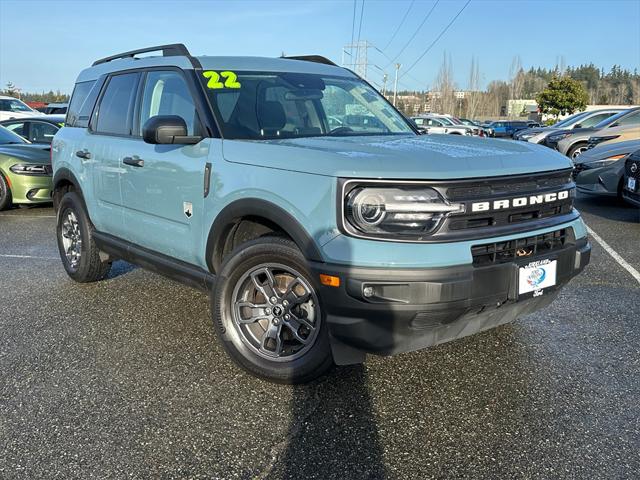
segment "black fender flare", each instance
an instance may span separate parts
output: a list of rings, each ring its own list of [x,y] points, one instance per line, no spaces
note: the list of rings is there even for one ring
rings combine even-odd
[[[73,184],[76,189],[80,190],[80,183],[75,176],[72,171],[67,168],[59,168],[55,173],[52,181],[54,190],[60,181],[65,180]]]
[[[315,242],[298,221],[287,211],[273,203],[259,198],[246,198],[235,201],[224,207],[216,217],[210,229],[206,246],[206,261],[210,271],[215,272],[219,270],[222,258],[222,249],[224,248],[225,240],[239,219],[246,217],[261,217],[277,225],[292,238],[307,260],[314,261],[322,261],[322,256]]]
[[[54,175],[52,181],[52,197],[54,205],[54,209],[57,210],[57,201],[55,197],[55,192],[60,182],[66,181],[73,184],[75,191],[79,194],[82,201],[84,204],[84,198],[80,183],[77,178],[71,170],[63,167],[57,170]],[[86,204],[85,209],[86,211]]]

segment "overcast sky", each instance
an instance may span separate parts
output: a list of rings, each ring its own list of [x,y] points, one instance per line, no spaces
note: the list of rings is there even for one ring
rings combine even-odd
[[[465,0],[425,0],[365,0],[360,29],[361,0],[357,0],[354,30],[354,0],[271,1],[267,0],[238,1],[135,1],[127,0],[93,1],[88,0],[62,1],[0,0],[0,84],[3,88],[9,80],[24,91],[59,90],[69,94],[79,71],[98,58],[122,51],[165,43],[185,43],[193,54],[278,56],[282,54],[320,54],[340,63],[343,48],[353,37],[371,42],[376,48],[369,48],[370,80],[380,84],[383,72],[394,75],[390,59],[401,63],[401,88],[427,89],[434,80],[445,51],[451,56],[455,80],[460,88],[465,88],[472,56],[479,60],[483,86],[490,80],[508,78],[512,59],[518,54],[524,67],[539,66],[553,67],[562,57],[567,65],[593,63],[608,70],[614,63],[630,69],[640,68],[640,0],[473,0],[420,61],[416,61],[463,7]],[[389,43],[407,11],[406,20],[393,40]],[[418,28],[434,5],[422,28]]]

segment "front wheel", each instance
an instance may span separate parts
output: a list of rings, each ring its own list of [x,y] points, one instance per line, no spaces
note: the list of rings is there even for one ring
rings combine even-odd
[[[0,211],[4,210],[10,207],[12,203],[11,191],[7,182],[1,172],[0,174]]]
[[[93,238],[93,227],[85,210],[81,197],[75,192],[68,192],[63,197],[58,208],[57,223],[57,240],[60,256],[64,267],[68,275],[74,280],[81,283],[93,282],[103,279],[112,267],[110,262],[101,260],[99,250]]]
[[[580,143],[571,147],[567,155],[568,157],[572,159],[576,159],[579,155],[588,149],[588,145],[585,143]]]
[[[309,381],[323,374],[333,365],[327,330],[316,288],[303,256],[294,243],[286,239],[277,237],[265,237],[246,243],[234,251],[224,263],[216,280],[216,286],[212,294],[212,311],[215,329],[225,348],[233,360],[252,374],[280,383],[301,383]]]

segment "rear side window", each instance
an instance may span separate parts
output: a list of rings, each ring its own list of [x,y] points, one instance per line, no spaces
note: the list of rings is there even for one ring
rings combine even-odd
[[[139,75],[138,73],[123,74],[117,75],[110,78],[100,102],[92,124],[92,128],[95,132],[114,135],[131,135],[132,111],[137,90]]]
[[[34,143],[45,143],[50,144],[54,136],[58,130],[58,128],[50,123],[42,122],[31,122],[29,132],[29,140]]]
[[[85,104],[91,103],[89,110],[91,110],[95,102],[96,92],[92,101],[88,98],[96,82],[95,81],[79,82],[75,85],[67,112],[67,116],[64,125],[78,127],[86,127],[88,123],[90,112],[85,118],[81,119],[81,112]]]

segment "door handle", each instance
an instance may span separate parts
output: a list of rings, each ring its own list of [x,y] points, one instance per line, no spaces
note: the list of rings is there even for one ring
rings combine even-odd
[[[87,160],[91,158],[91,154],[88,150],[84,149],[76,152],[76,156],[82,159]]]
[[[123,162],[124,164],[136,167],[144,167],[144,160],[139,158],[137,155],[135,155],[131,157],[125,157],[123,158]]]

